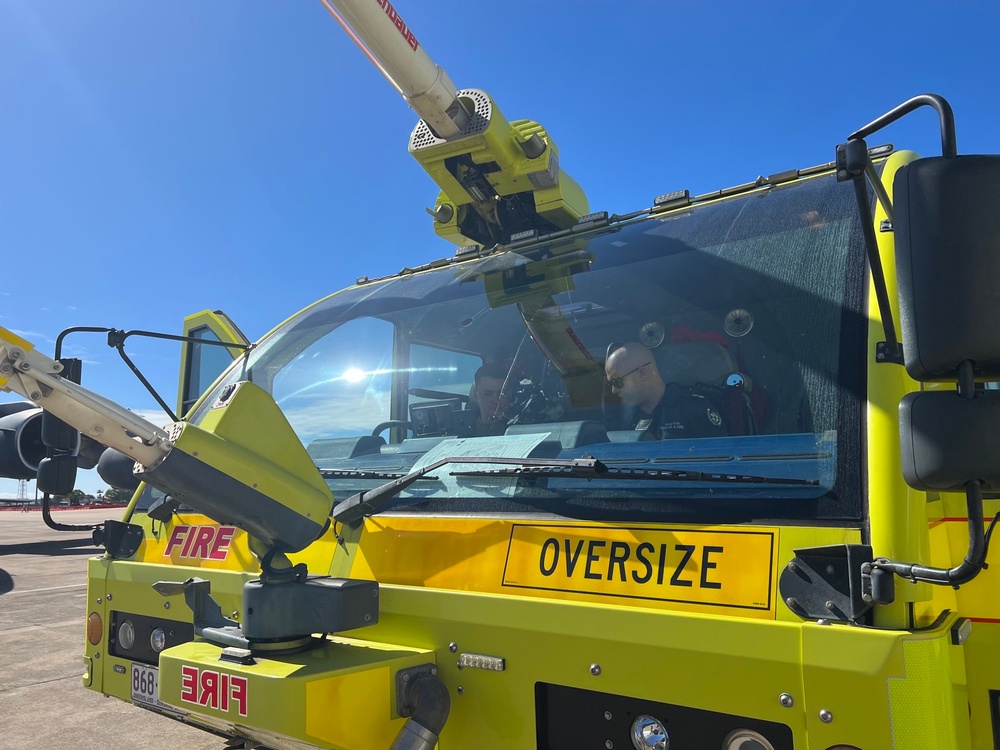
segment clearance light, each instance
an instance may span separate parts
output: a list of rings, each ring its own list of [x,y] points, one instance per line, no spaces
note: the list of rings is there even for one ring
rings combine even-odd
[[[89,616],[87,622],[87,634],[88,642],[92,645],[98,645],[101,641],[103,633],[103,625],[101,617],[97,612],[92,612]]]
[[[129,650],[134,646],[135,638],[135,630],[131,620],[125,619],[120,625],[118,631],[118,645],[125,650]]]
[[[972,632],[972,621],[967,618],[959,618],[951,629],[952,645],[964,645]]]
[[[150,639],[150,645],[153,651],[157,653],[161,652],[166,647],[166,635],[163,629],[158,627],[151,632]]]
[[[649,715],[641,715],[635,719],[632,725],[632,745],[637,750],[669,750],[669,738],[663,722]]]

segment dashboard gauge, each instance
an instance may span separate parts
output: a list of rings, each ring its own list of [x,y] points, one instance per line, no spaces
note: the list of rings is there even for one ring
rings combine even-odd
[[[730,311],[726,316],[724,322],[724,329],[727,334],[732,337],[741,337],[749,333],[754,324],[754,319],[752,313],[745,309],[739,308]]]
[[[642,326],[639,332],[639,341],[646,346],[652,349],[658,346],[664,341],[665,335],[664,327],[659,322],[648,322]]]

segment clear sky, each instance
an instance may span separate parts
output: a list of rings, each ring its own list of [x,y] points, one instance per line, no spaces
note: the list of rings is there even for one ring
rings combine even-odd
[[[0,321],[51,354],[59,330],[81,325],[178,332],[183,315],[207,308],[225,310],[252,340],[306,305],[364,276],[382,275],[453,253],[451,246],[434,236],[425,208],[433,203],[438,190],[405,148],[416,117],[315,0],[186,0],[168,3],[146,0],[0,0]],[[622,213],[648,206],[657,194],[687,187],[694,194],[750,181],[757,176],[829,162],[846,135],[915,94],[933,92],[947,97],[955,109],[960,153],[1000,152],[1000,3],[983,2],[686,2],[637,0],[518,3],[399,0],[396,7],[424,47],[460,87],[486,89],[509,119],[531,118],[543,124],[559,145],[562,167],[584,187],[593,209]],[[63,353],[84,359],[84,384],[140,412],[156,406],[100,335],[74,334]],[[179,345],[133,339],[127,350],[170,404],[175,401]],[[940,152],[936,115],[927,108],[872,139],[929,154]],[[92,471],[81,475],[80,489],[91,492],[105,486]],[[17,482],[0,479],[0,495],[13,495]]]

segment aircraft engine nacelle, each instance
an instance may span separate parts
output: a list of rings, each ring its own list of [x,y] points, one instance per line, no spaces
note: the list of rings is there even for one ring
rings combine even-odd
[[[30,402],[0,403],[0,477],[15,479],[32,479],[36,477],[39,464],[46,455],[46,447],[42,440],[42,409]]]

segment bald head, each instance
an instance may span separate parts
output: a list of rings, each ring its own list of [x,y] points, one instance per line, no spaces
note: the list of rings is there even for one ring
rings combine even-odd
[[[619,396],[624,403],[637,406],[647,413],[651,413],[656,407],[665,392],[665,384],[659,372],[651,350],[639,342],[629,342],[615,350],[609,355],[605,364],[606,377],[612,386],[612,391]]]

